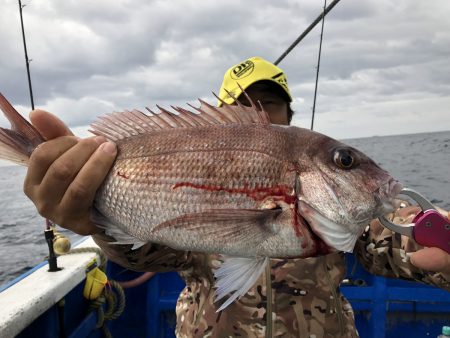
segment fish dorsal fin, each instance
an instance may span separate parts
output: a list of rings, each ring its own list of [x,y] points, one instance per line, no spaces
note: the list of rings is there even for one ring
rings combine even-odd
[[[245,106],[237,101],[235,105],[225,103],[220,107],[213,106],[204,101],[199,99],[201,105],[199,108],[189,105],[195,112],[179,107],[172,106],[173,112],[167,110],[157,105],[159,112],[154,112],[147,108],[149,115],[137,110],[118,112],[111,113],[101,117],[91,125],[91,132],[96,135],[101,135],[113,141],[119,140],[146,133],[177,128],[193,128],[212,125],[243,124],[271,124],[268,115],[261,105],[258,107],[248,96],[251,106]]]

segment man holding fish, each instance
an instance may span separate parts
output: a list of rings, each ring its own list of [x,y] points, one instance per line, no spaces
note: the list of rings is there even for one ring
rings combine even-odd
[[[140,271],[178,271],[187,284],[177,303],[177,337],[357,337],[352,308],[337,288],[345,276],[344,251],[354,251],[363,265],[372,273],[424,282],[450,291],[450,255],[437,248],[423,248],[405,236],[395,236],[374,219],[365,230],[370,220],[392,210],[393,200],[402,187],[362,153],[319,134],[303,131],[298,135],[283,138],[294,129],[277,125],[289,125],[292,117],[291,96],[285,75],[281,69],[261,58],[254,57],[233,66],[225,74],[219,97],[218,108],[202,104],[200,118],[178,108],[180,119],[166,112],[148,119],[131,112],[113,115],[93,125],[96,137],[80,140],[58,119],[45,111],[34,110],[29,118],[45,140],[31,154],[24,189],[43,216],[62,226],[82,235],[91,235],[110,259],[125,267]],[[140,176],[126,165],[131,160],[122,154],[137,149],[142,152],[143,145],[136,141],[129,146],[123,142],[133,134],[174,133],[173,129],[184,129],[175,139],[184,138],[183,143],[205,139],[203,134],[222,133],[225,142],[217,137],[197,145],[200,155],[216,151],[214,159],[203,162],[194,150],[181,160],[193,173],[175,181],[163,164],[146,163],[145,174]],[[131,219],[138,225],[141,206],[117,197],[99,200],[97,196],[110,196],[123,187],[133,188],[133,181],[151,182],[162,177],[166,180],[154,188],[156,193],[144,208],[184,209],[145,219],[156,224],[149,232],[124,226]],[[155,150],[149,157],[165,163],[182,154],[184,145],[178,145],[176,151],[166,148],[171,143],[154,138],[150,144]],[[410,223],[419,209],[403,205],[390,215],[396,223]],[[287,161],[283,154],[291,154],[292,148],[302,148],[292,155],[297,161]],[[236,169],[243,157],[252,157],[250,163]],[[241,172],[249,172],[247,181],[241,181]],[[253,124],[251,128],[240,129],[240,125]],[[243,151],[251,142],[252,152]],[[118,209],[122,210],[120,216],[113,213]]]

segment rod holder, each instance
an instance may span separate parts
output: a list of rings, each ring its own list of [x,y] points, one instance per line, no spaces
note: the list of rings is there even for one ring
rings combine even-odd
[[[57,257],[54,251],[53,244],[53,240],[55,236],[53,230],[54,229],[46,229],[44,232],[46,241],[49,249],[49,255],[48,259],[49,267],[49,272],[54,272],[59,271],[62,269],[57,266]]]

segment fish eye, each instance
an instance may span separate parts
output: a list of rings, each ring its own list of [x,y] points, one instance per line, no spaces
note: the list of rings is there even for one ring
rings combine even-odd
[[[357,156],[354,152],[349,149],[345,148],[339,148],[334,151],[334,153],[333,158],[334,162],[339,168],[347,170],[352,168],[359,164],[359,160]]]

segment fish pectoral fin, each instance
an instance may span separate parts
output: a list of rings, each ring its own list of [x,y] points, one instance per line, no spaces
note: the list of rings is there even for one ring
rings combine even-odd
[[[131,235],[123,231],[121,226],[117,223],[107,218],[102,214],[95,208],[92,209],[90,217],[92,222],[96,224],[99,228],[104,229],[106,235],[114,238],[116,242],[110,242],[110,244],[120,244],[133,245],[132,250],[138,249],[146,243]]]
[[[231,294],[228,298],[219,308],[216,312],[222,311],[235,300],[245,295],[248,291],[256,282],[269,262],[269,258],[265,257],[246,258],[236,257],[226,257],[222,264],[214,273],[215,278],[217,279],[215,284],[216,290],[216,297],[214,302],[216,302]]]
[[[166,222],[160,224],[151,231],[155,233],[169,228],[174,229],[181,229],[185,231],[190,231],[201,232],[202,235],[209,236],[227,237],[228,240],[235,237],[250,236],[256,235],[257,233],[269,235],[274,233],[273,222],[282,211],[279,209],[270,210],[248,209],[211,209],[198,213],[186,214]]]

